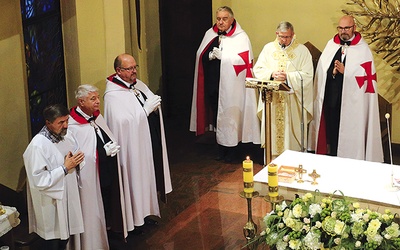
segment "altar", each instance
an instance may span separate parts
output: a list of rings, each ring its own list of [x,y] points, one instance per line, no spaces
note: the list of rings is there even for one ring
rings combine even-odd
[[[336,195],[340,195],[340,190],[346,197],[353,198],[363,206],[381,212],[388,208],[394,213],[400,214],[400,191],[389,191],[392,171],[396,177],[400,177],[400,166],[387,164],[322,155],[287,150],[271,162],[279,166],[290,166],[297,167],[301,164],[307,172],[303,174],[304,183],[298,183],[296,180],[290,183],[283,182],[279,182],[279,195],[283,196],[285,200],[293,200],[296,194],[302,195],[317,190],[324,195],[330,195],[335,192]],[[268,169],[266,166],[254,176],[254,189],[264,196],[268,194]],[[313,180],[309,175],[314,170],[321,176],[316,179],[317,184],[312,185]]]
[[[1,206],[0,204],[0,210],[1,208],[2,212],[0,216],[0,243],[3,242],[3,243],[8,245],[10,250],[14,250],[14,239],[12,231],[12,229],[20,224],[19,213],[15,207],[5,206]]]

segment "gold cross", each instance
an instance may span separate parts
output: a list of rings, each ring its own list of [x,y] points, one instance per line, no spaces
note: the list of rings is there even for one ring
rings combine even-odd
[[[317,185],[318,183],[317,184],[316,179],[320,177],[320,175],[316,172],[315,168],[312,173],[308,175],[313,179],[313,182],[311,184],[313,185]]]
[[[303,169],[303,166],[301,165],[299,165],[299,167],[295,169],[296,170],[294,171],[298,173],[298,177],[299,177],[297,181],[299,183],[303,183],[304,181],[302,179],[304,173],[307,173],[307,170]]]

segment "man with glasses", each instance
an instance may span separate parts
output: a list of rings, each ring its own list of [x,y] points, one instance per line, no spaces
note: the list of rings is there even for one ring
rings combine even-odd
[[[125,208],[128,232],[134,230],[134,234],[142,233],[140,227],[145,224],[158,224],[153,216],[160,217],[158,198],[158,193],[162,201],[166,202],[166,194],[172,191],[163,121],[161,109],[161,98],[150,90],[145,83],[136,78],[138,66],[135,59],[130,54],[121,54],[115,58],[114,67],[116,73],[108,77],[106,81],[106,88],[104,96],[104,117],[117,142],[120,146],[119,158],[121,166],[123,179],[125,200]]]
[[[265,45],[259,56],[254,68],[255,77],[264,81],[276,80],[285,82],[290,87],[290,91],[274,91],[271,106],[271,134],[272,156],[277,156],[287,149],[303,151],[305,145],[304,138],[307,138],[307,126],[312,119],[313,91],[313,68],[312,57],[306,46],[297,42],[293,25],[289,22],[283,21],[277,26],[275,40]],[[263,110],[264,106],[260,97],[259,114],[262,118],[262,127],[265,126],[265,119]],[[264,134],[262,134],[262,140],[264,144]],[[264,128],[261,132],[264,133]]]
[[[196,135],[201,135],[208,131],[216,132],[219,155],[216,159],[228,162],[234,161],[237,145],[241,142],[245,143],[249,142],[260,144],[260,125],[256,114],[257,108],[256,91],[245,87],[245,79],[252,76],[253,55],[250,41],[247,35],[236,20],[230,7],[224,6],[217,9],[216,14],[216,23],[205,34],[196,55],[194,82],[190,126],[190,131],[196,132]]]
[[[356,30],[354,17],[346,15],[341,18],[337,27],[338,32],[327,44],[323,51],[318,63],[314,85],[314,113],[315,131],[314,140],[316,153],[378,162],[383,162],[383,154],[380,129],[377,84],[377,77],[372,54],[366,42]]]

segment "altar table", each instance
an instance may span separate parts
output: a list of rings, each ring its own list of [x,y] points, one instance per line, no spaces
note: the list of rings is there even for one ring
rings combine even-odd
[[[2,205],[6,212],[4,214],[0,215],[0,240],[9,245],[9,249],[12,250],[14,249],[14,238],[11,230],[20,224],[19,213],[15,207],[11,207]]]
[[[400,214],[400,189],[390,190],[391,177],[392,171],[395,177],[400,177],[400,166],[382,163],[378,163],[316,154],[287,150],[271,162],[278,165],[291,166],[297,167],[301,164],[307,172],[303,176],[304,183],[298,183],[294,181],[291,183],[279,182],[279,195],[281,195],[287,200],[293,200],[296,194],[303,195],[316,190],[325,195],[329,195],[335,192],[336,195],[340,195],[340,191],[347,197],[354,198],[363,205],[383,213],[385,208],[389,208],[394,213]],[[266,166],[254,176],[254,188],[263,196],[268,195],[268,169]],[[316,179],[318,185],[311,185],[312,179],[309,175],[314,169],[321,177]]]

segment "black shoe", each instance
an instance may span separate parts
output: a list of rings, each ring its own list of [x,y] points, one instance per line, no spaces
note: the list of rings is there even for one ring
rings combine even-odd
[[[153,225],[157,226],[159,223],[159,222],[150,218],[146,217],[144,220],[146,225]]]
[[[135,236],[142,235],[144,235],[144,231],[142,229],[136,228],[132,231],[131,230],[131,234]]]
[[[236,147],[227,147],[226,154],[224,160],[225,163],[235,163],[236,159]]]
[[[226,160],[225,159],[227,152],[227,147],[223,146],[218,144],[218,155],[215,159],[215,160],[220,161]]]
[[[224,160],[224,156],[218,155],[219,156],[215,157],[215,160],[218,161],[223,161]]]

